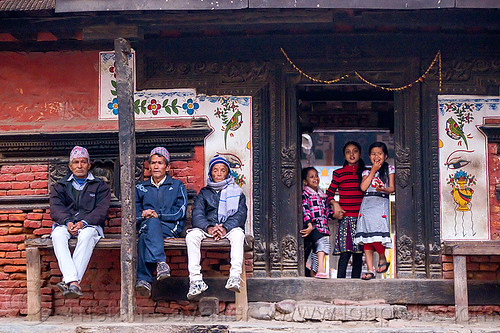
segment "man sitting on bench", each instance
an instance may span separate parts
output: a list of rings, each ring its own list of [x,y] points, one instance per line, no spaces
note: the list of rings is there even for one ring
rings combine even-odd
[[[82,295],[80,283],[88,264],[94,248],[100,238],[104,237],[103,230],[104,223],[108,215],[111,194],[109,186],[102,180],[95,178],[89,170],[91,166],[87,149],[76,145],[71,152],[69,166],[71,173],[57,182],[51,189],[50,198],[50,214],[54,222],[51,236],[55,253],[59,267],[63,275],[63,281],[57,284],[58,289],[62,291],[64,296],[70,298],[76,298]],[[68,244],[69,238],[77,238],[77,243],[72,256]]]
[[[200,262],[201,258],[200,248],[202,240],[208,237],[218,240],[228,238],[231,244],[230,255],[230,275],[225,288],[235,292],[240,292],[240,277],[243,267],[244,243],[245,238],[244,229],[247,213],[246,199],[240,187],[234,182],[234,178],[229,174],[230,166],[227,160],[217,154],[209,163],[209,178],[206,187],[201,189],[193,204],[192,221],[193,229],[188,230],[186,241],[188,256],[188,265],[190,284],[187,298],[192,299],[209,288],[202,278]]]
[[[170,169],[170,155],[165,147],[156,147],[150,152],[149,165],[151,173],[151,178],[136,186],[136,213],[138,232],[138,261],[136,290],[142,296],[150,297],[153,279],[153,271],[157,271],[156,280],[161,280],[170,276],[170,268],[166,262],[166,257],[164,249],[164,238],[174,238],[179,237],[185,226],[187,201],[187,192],[183,183],[166,174]]]

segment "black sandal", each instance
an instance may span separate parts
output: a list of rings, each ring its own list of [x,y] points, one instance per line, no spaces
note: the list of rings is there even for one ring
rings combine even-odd
[[[361,277],[362,280],[368,280],[375,279],[376,276],[374,272],[368,271],[370,272],[368,272]]]
[[[381,264],[378,264],[377,274],[378,273],[383,273],[387,272],[390,266],[390,262],[386,262],[388,261],[385,262]],[[385,265],[385,269],[381,271],[379,269],[383,266]]]

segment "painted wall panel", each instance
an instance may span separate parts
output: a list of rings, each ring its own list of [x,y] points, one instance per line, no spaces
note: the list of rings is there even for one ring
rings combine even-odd
[[[439,96],[438,100],[439,124],[439,140],[441,219],[441,239],[446,240],[490,240],[489,213],[489,187],[487,163],[487,136],[478,128],[485,123],[486,119],[500,117],[500,99],[496,97],[472,96]]]

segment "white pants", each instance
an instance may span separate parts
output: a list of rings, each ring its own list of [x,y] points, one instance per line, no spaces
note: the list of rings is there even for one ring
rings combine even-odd
[[[94,248],[101,237],[96,229],[92,227],[87,227],[79,230],[77,238],[77,243],[72,257],[70,252],[68,242],[71,236],[66,226],[58,226],[53,229],[51,236],[55,253],[59,267],[63,275],[63,282],[68,283],[75,281],[80,282],[83,276],[91,257]]]
[[[189,229],[186,237],[186,241],[188,257],[188,268],[190,281],[195,281],[202,280],[201,267],[200,263],[201,259],[201,244],[202,240],[208,237],[213,237],[199,228]],[[242,272],[243,259],[244,253],[244,242],[245,236],[244,231],[238,227],[233,229],[223,237],[229,239],[231,245],[230,254],[230,262],[231,266],[230,271],[230,277],[239,277]]]

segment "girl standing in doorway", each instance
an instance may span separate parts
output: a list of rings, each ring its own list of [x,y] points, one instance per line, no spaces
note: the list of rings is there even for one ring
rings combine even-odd
[[[390,235],[390,227],[389,194],[393,193],[395,189],[395,170],[393,166],[389,166],[386,161],[388,157],[388,150],[386,145],[381,142],[375,142],[369,148],[369,154],[372,165],[371,170],[364,170],[362,181],[360,186],[361,190],[365,191],[365,195],[360,209],[355,239],[356,244],[364,246],[365,258],[368,269],[368,272],[361,277],[366,281],[375,278],[376,272],[383,273],[389,269],[390,264],[387,260],[385,254],[385,248],[392,248],[392,241]],[[375,250],[379,255],[378,269],[373,266],[373,253]]]
[[[345,161],[342,168],[334,171],[331,183],[327,192],[327,202],[332,205],[334,212],[333,217],[339,220],[338,230],[333,255],[340,255],[338,266],[337,278],[345,278],[346,274],[347,266],[351,256],[353,257],[352,266],[351,278],[360,278],[362,266],[362,247],[356,245],[353,241],[356,231],[357,219],[361,203],[363,199],[363,193],[360,188],[360,184],[365,166],[363,159],[361,159],[361,148],[358,142],[350,141],[345,144],[343,150]],[[335,201],[334,197],[338,188],[339,196],[339,202]]]
[[[327,220],[329,215],[331,215],[331,211],[329,207],[326,203],[326,196],[319,187],[319,178],[317,170],[311,166],[302,170],[303,191],[302,195],[303,217],[303,223],[304,229],[299,231],[304,239],[305,249],[305,259],[313,250],[311,270],[317,274],[313,275],[317,278],[329,278],[325,268],[325,255],[330,252],[329,234],[330,236]]]

